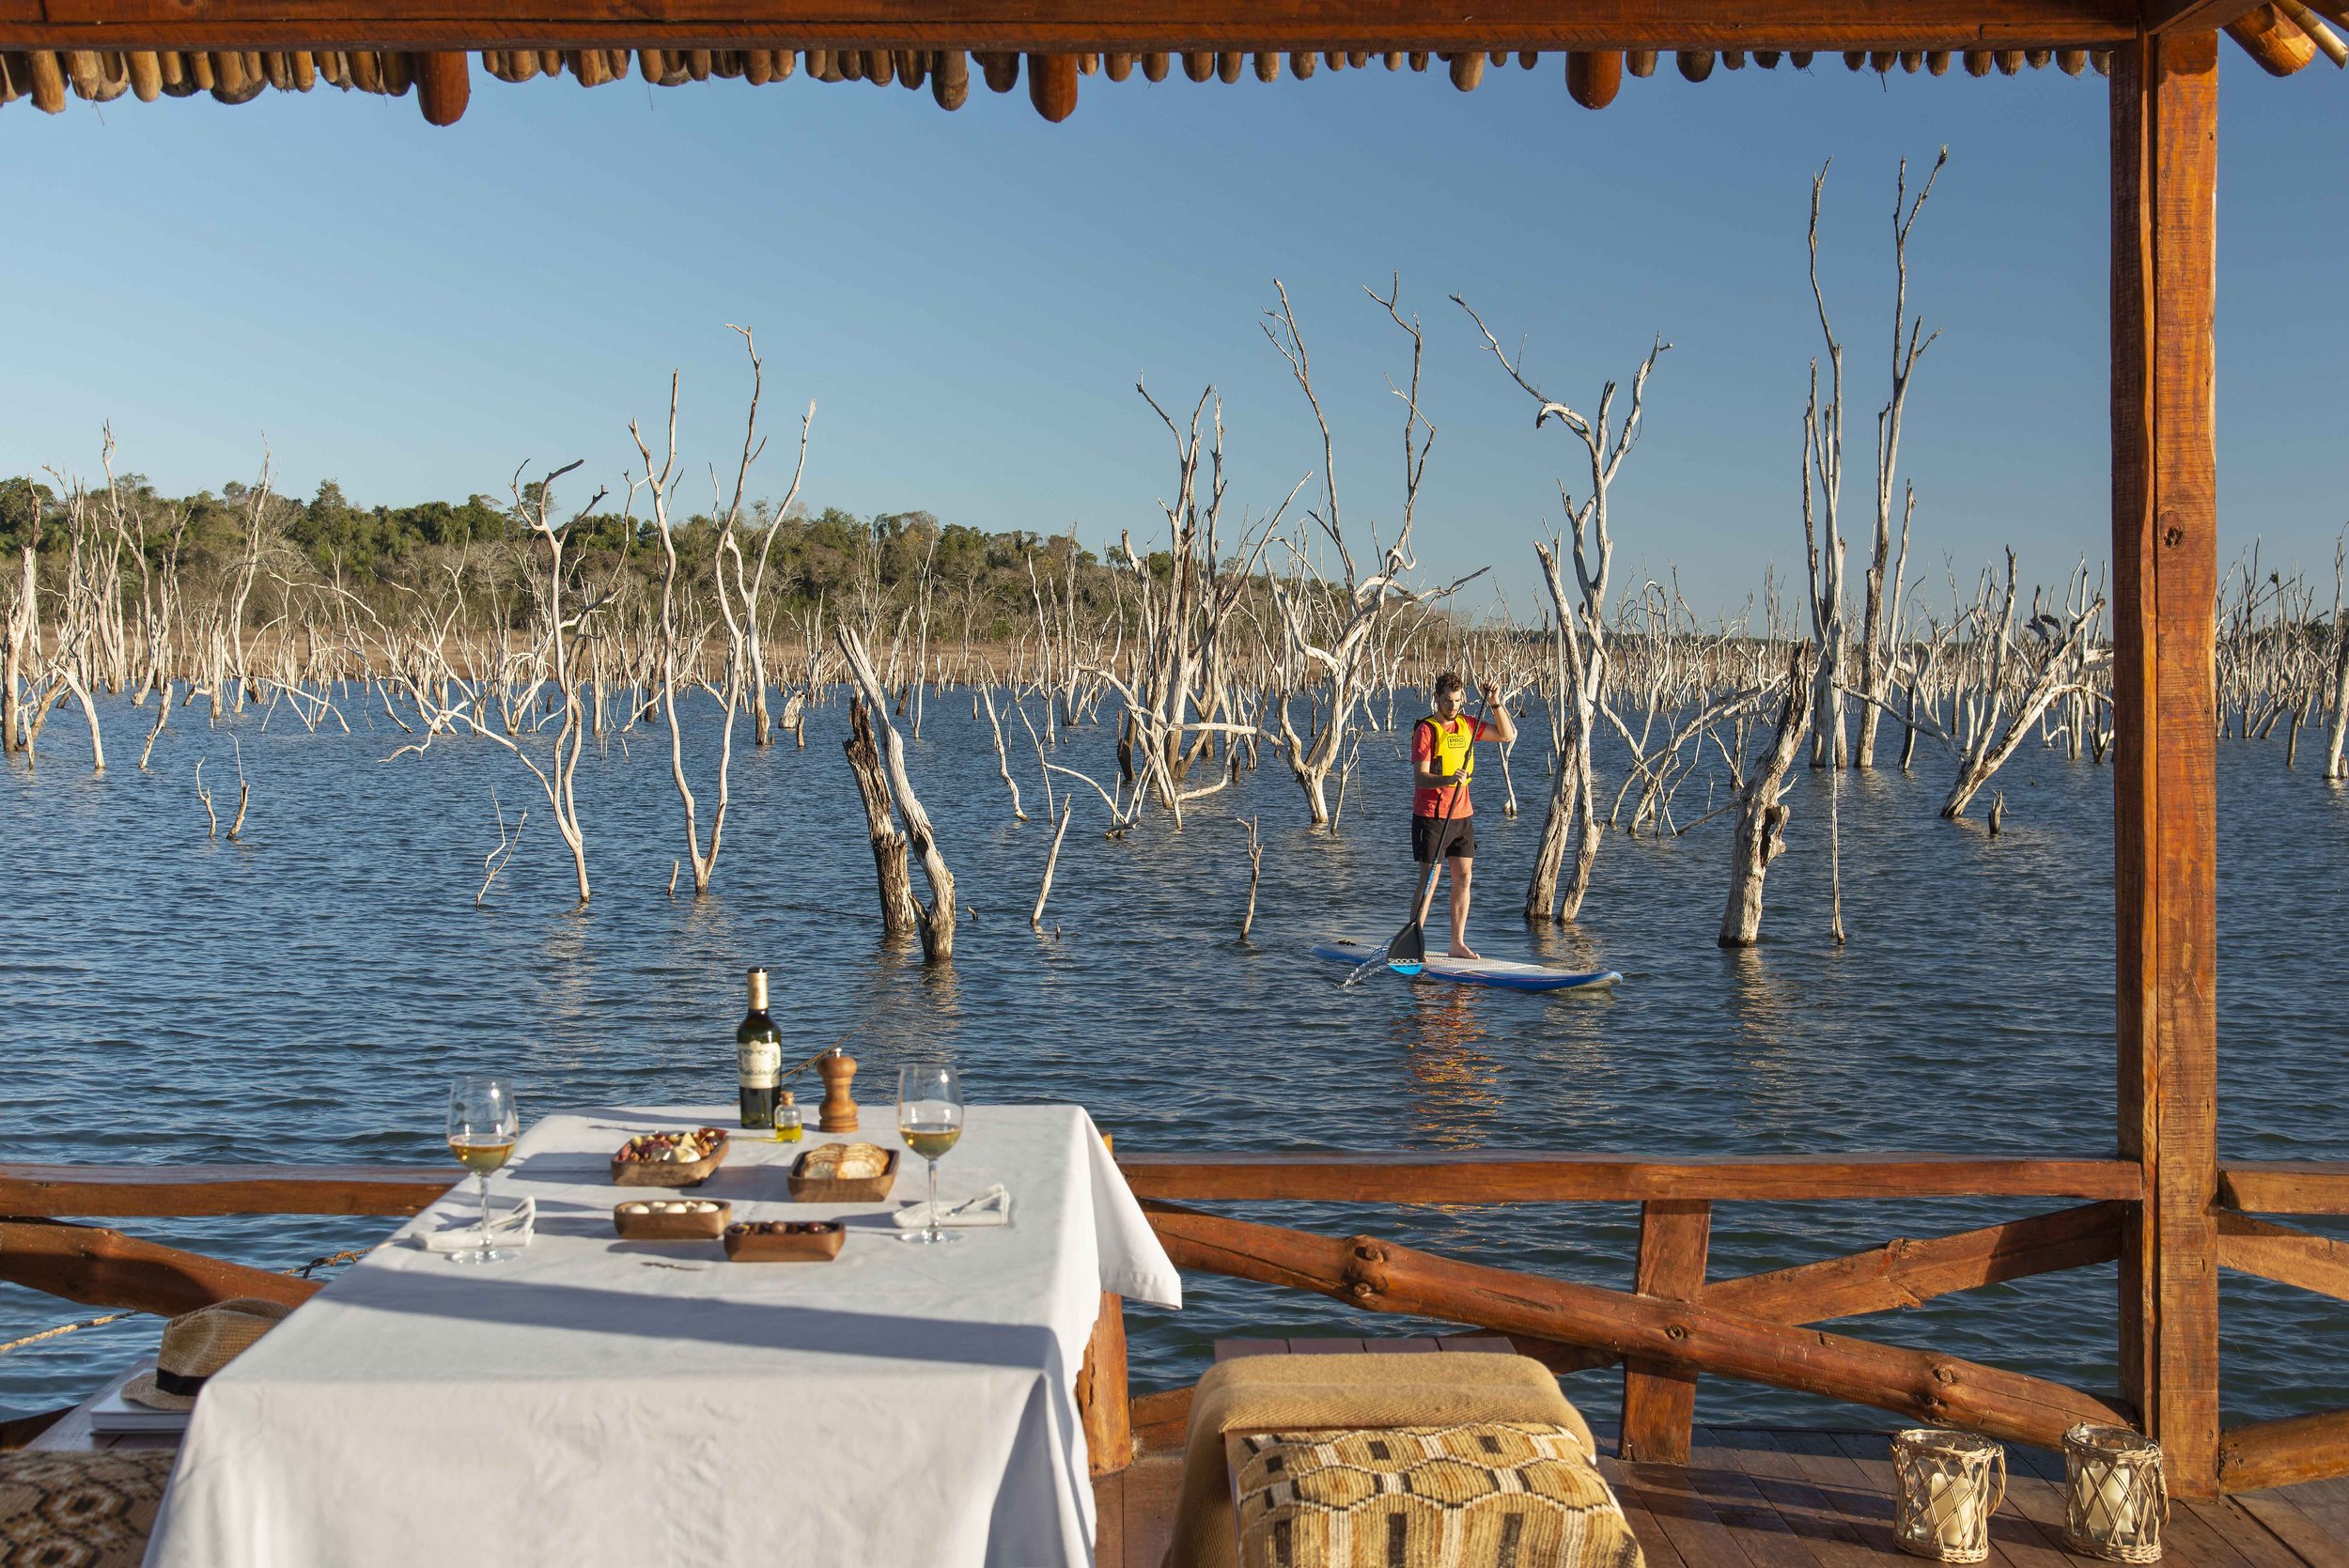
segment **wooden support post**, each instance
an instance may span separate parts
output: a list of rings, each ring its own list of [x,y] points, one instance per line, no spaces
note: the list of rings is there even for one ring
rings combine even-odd
[[[1088,1448],[1090,1474],[1097,1477],[1125,1468],[1133,1459],[1132,1419],[1129,1394],[1127,1341],[1120,1296],[1104,1292],[1098,1318],[1090,1338],[1076,1386],[1076,1396]]]
[[[2142,1208],[2124,1233],[2121,1271],[2121,1359],[2123,1392],[2163,1445],[2172,1491],[2196,1498],[2216,1494],[2218,1441],[2215,1010],[2215,604],[2217,562],[2213,345],[2217,43],[2215,33],[2151,35],[2114,52],[2110,93],[2112,145],[2112,341],[2116,911],[2119,1147],[2144,1168]]]
[[[1121,1470],[1132,1463],[1135,1453],[1127,1340],[1121,1296],[1104,1291],[1096,1325],[1088,1341],[1075,1392],[1082,1428],[1087,1441],[1090,1475],[1100,1476]],[[1113,1156],[1113,1134],[1102,1133],[1103,1147]]]
[[[1690,1457],[1696,1378],[1693,1371],[1677,1371],[1637,1358],[1626,1361],[1619,1456],[1625,1460],[1686,1465]],[[1641,1211],[1641,1236],[1633,1288],[1641,1295],[1691,1302],[1703,1293],[1709,1242],[1710,1203],[1704,1201],[1669,1200],[1645,1203]]]

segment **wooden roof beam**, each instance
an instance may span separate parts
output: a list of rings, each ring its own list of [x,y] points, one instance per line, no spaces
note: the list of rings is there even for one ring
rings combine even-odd
[[[2316,42],[2272,4],[2266,4],[2227,23],[2223,30],[2269,74],[2280,77],[2293,75],[2311,62],[2316,55]]]
[[[1269,7],[1244,0],[1159,0],[1154,4],[1111,7],[1098,0],[1044,0],[1019,8],[950,0],[920,7],[782,0],[0,0],[0,49],[374,49],[426,53],[522,48],[783,48],[838,50],[964,50],[1050,54],[1336,51],[1351,54],[1565,51],[1906,51],[2108,47],[2136,37],[2141,13],[2129,0],[1710,0],[1659,10],[1647,0],[1495,0],[1469,18],[1456,13],[1404,14],[1370,0],[1290,0]],[[2199,23],[2212,28],[2250,8],[2238,0],[2201,0],[2232,13]]]
[[[2245,0],[2144,0],[2141,8],[2144,30],[2150,34],[2217,31],[2241,16],[2258,8],[2258,0],[2247,4]]]

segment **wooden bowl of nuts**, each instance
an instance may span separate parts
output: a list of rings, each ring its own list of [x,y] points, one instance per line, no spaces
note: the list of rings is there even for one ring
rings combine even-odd
[[[654,1242],[707,1241],[721,1238],[730,1219],[730,1204],[723,1201],[700,1199],[638,1200],[616,1204],[613,1215],[615,1230],[621,1239]]]
[[[805,1152],[794,1163],[786,1179],[792,1201],[803,1203],[872,1203],[888,1198],[898,1170],[900,1151],[873,1144],[828,1142]]]
[[[692,1131],[649,1133],[630,1138],[611,1159],[612,1183],[625,1187],[687,1188],[699,1186],[713,1174],[725,1158],[730,1138],[724,1129],[705,1126]]]
[[[724,1228],[723,1245],[729,1260],[739,1262],[828,1261],[837,1256],[845,1241],[845,1228],[836,1221],[757,1221],[734,1223]]]

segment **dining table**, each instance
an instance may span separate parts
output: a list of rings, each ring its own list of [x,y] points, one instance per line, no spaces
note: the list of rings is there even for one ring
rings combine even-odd
[[[534,1234],[510,1261],[463,1266],[423,1242],[476,1213],[471,1184],[452,1191],[320,1291],[209,1382],[198,1399],[145,1558],[148,1568],[776,1568],[780,1564],[1036,1568],[1091,1561],[1096,1518],[1075,1381],[1105,1293],[1177,1309],[1181,1281],[1086,1111],[1076,1105],[971,1105],[960,1141],[939,1164],[942,1205],[1003,1186],[1008,1222],[956,1229],[953,1245],[907,1245],[891,1211],[926,1192],[921,1160],[907,1152],[889,1197],[858,1204],[794,1203],[786,1181],[793,1157],[826,1141],[904,1146],[880,1128],[780,1142],[764,1130],[733,1129],[725,1160],[702,1187],[681,1192],[614,1186],[611,1157],[631,1135],[734,1123],[732,1107],[625,1107],[548,1114],[528,1128],[489,1188],[499,1211],[533,1199]],[[831,1261],[731,1262],[719,1241],[630,1242],[614,1234],[621,1202],[723,1199],[734,1221],[839,1219],[846,1240]]]

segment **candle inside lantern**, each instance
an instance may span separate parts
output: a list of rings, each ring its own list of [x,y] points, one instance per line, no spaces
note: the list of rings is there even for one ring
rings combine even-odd
[[[1997,1444],[1977,1436],[1920,1427],[1894,1434],[1891,1444],[1895,1485],[1894,1505],[1895,1540],[1902,1549],[1918,1556],[1951,1563],[1982,1563],[1988,1556],[1988,1525],[2003,1493],[2004,1455]]]
[[[2069,1477],[2064,1543],[2077,1553],[2117,1561],[2150,1564],[2161,1558],[2160,1529],[2167,1510],[2161,1453],[2157,1443],[2129,1429],[2081,1424],[2067,1431],[2063,1441]]]
[[[2096,1493],[2110,1537],[2124,1539],[2135,1533],[2136,1526],[2136,1499],[2132,1467],[2124,1462],[2114,1462],[2097,1483]]]
[[[1935,1540],[1938,1546],[1952,1553],[1968,1552],[1978,1544],[1980,1529],[1980,1499],[1976,1489],[1965,1478],[1936,1473],[1928,1477],[1928,1517],[1935,1521]]]

